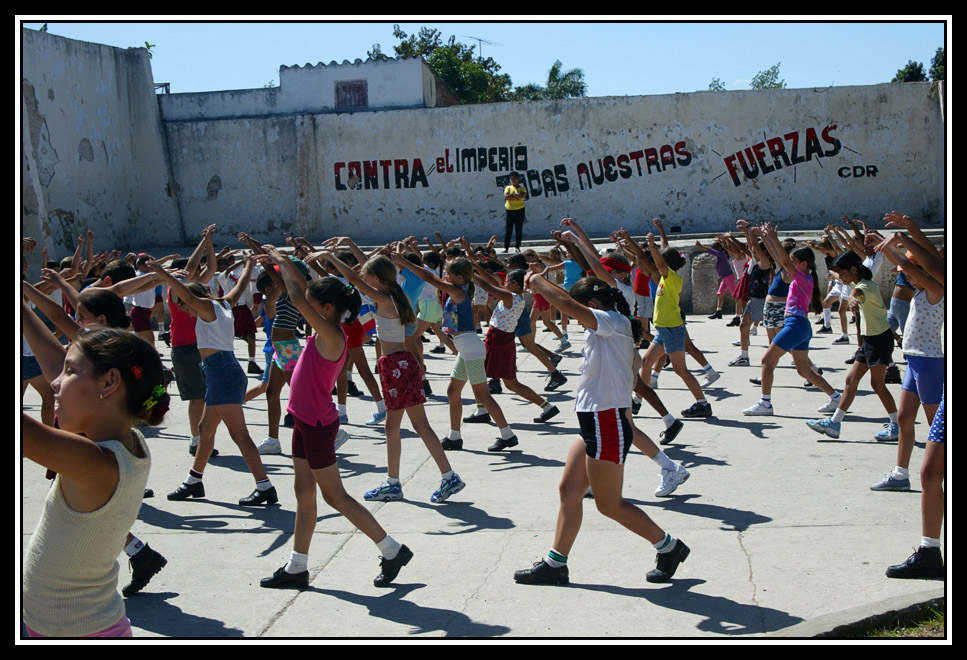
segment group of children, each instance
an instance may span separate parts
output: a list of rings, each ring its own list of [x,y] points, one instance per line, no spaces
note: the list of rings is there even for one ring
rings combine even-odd
[[[224,248],[216,254],[211,225],[189,258],[93,252],[93,232],[82,238],[74,255],[43,269],[40,281],[31,286],[24,271],[23,387],[31,385],[42,395],[41,423],[23,414],[25,456],[47,467],[54,481],[25,562],[24,621],[30,635],[111,636],[131,634],[117,585],[116,557],[122,550],[131,558],[132,578],[123,595],[136,594],[167,562],[161,554],[130,534],[145,488],[150,455],[137,425],[162,423],[172,378],[189,414],[191,470],[167,499],[175,501],[205,497],[204,476],[219,423],[224,423],[254,480],[254,491],[238,500],[240,506],[270,506],[280,499],[263,466],[262,455],[281,453],[280,426],[291,426],[296,505],[293,545],[288,562],[260,583],[265,588],[307,588],[308,552],[316,520],[316,492],[374,542],[381,554],[376,586],[388,586],[414,555],[342,486],[335,453],[350,435],[344,430],[350,368],[362,378],[377,408],[367,423],[385,428],[386,478],[361,496],[367,501],[400,501],[401,424],[406,416],[442,475],[429,501],[442,504],[466,486],[447,456],[463,448],[462,424],[495,423],[499,434],[488,451],[503,452],[521,443],[494,395],[506,389],[540,408],[534,423],[546,423],[562,411],[518,378],[514,337],[548,371],[544,391],[555,391],[569,379],[556,368],[570,345],[566,327],[571,320],[585,328],[583,360],[574,393],[579,433],[568,454],[561,483],[557,529],[547,556],[513,576],[521,584],[566,584],[568,554],[581,525],[583,498],[593,496],[597,509],[654,545],[658,565],[645,576],[649,582],[668,582],[691,550],[622,496],[624,460],[633,444],[658,464],[661,478],[656,496],[669,496],[689,477],[633,421],[644,399],[664,421],[658,444],[672,443],[683,427],[657,393],[659,373],[669,365],[695,399],[680,417],[709,418],[713,411],[704,393],[720,376],[690,339],[680,301],[686,257],[670,245],[660,219],[641,245],[622,229],[611,234],[615,247],[601,254],[576,220],[565,217],[547,253],[528,250],[499,259],[492,245],[473,247],[464,237],[422,249],[413,236],[365,253],[348,237],[334,237],[315,247],[303,238],[287,238],[291,254],[239,233],[244,252]],[[812,330],[806,314],[823,310],[813,248],[780,242],[774,225],[737,222],[745,243],[723,234],[711,248],[720,277],[718,319],[726,290],[737,300],[740,354],[729,367],[749,366],[749,336],[761,322],[771,341],[761,360],[761,397],[745,415],[771,415],[773,371],[781,356],[790,351],[800,375],[830,397],[821,410],[833,416],[808,422],[812,429],[835,438],[866,370],[890,418],[879,440],[899,439],[898,466],[874,490],[906,490],[915,416],[921,404],[933,426],[923,471],[924,535],[922,550],[887,574],[902,577],[943,574],[938,538],[943,516],[943,359],[940,325],[943,319],[943,257],[906,216],[888,214],[886,224],[903,230],[887,238],[865,229],[860,242],[869,265],[852,249],[833,256],[829,268],[844,302],[860,320],[857,355],[842,392],[834,390],[807,356]],[[441,340],[433,352],[455,352],[447,390],[450,430],[441,441],[423,409],[431,392],[422,346],[428,329]],[[873,279],[873,262],[884,257],[896,265],[914,294],[885,306]],[[899,410],[883,384],[898,330],[907,362]],[[150,318],[162,311],[167,301],[172,373],[167,372],[153,346]],[[269,435],[257,445],[248,432],[243,403],[265,394]],[[534,340],[537,320],[560,341],[553,352]],[[100,538],[84,556],[64,556],[67,542]],[[98,589],[84,592],[90,607],[62,607],[93,579]],[[465,418],[461,393],[469,381],[477,409]],[[235,338],[247,343],[249,368],[243,370],[234,353]],[[255,332],[260,324],[266,335],[263,366],[256,359]],[[377,383],[362,347],[374,335]],[[702,367],[702,383],[686,367],[686,351]],[[837,228],[826,228],[829,245],[844,246]],[[287,384],[289,396],[284,420],[280,394]],[[24,239],[25,254],[36,245]]]

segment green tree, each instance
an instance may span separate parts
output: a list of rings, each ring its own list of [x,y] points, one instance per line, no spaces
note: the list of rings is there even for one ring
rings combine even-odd
[[[711,91],[725,91],[726,89],[724,84],[721,79],[717,78],[713,78],[709,85],[708,90]]]
[[[394,47],[395,57],[423,57],[434,72],[461,103],[467,104],[506,101],[510,98],[512,83],[509,75],[499,73],[501,67],[491,57],[483,58],[474,55],[474,47],[458,42],[453,35],[444,43],[440,30],[422,27],[418,34],[408,35],[396,23],[392,33],[401,42]],[[372,50],[367,52],[368,57],[379,60],[388,59],[381,49],[380,44],[374,44]]]
[[[528,100],[550,100],[572,98],[585,98],[587,86],[584,80],[583,69],[575,68],[562,73],[562,64],[560,60],[556,60],[549,70],[546,85],[542,86],[534,83],[516,87],[510,97],[511,100],[519,101]]]
[[[778,78],[781,61],[770,68],[759,72],[753,76],[750,86],[751,89],[761,90],[766,89],[779,89],[786,88],[785,81]]]
[[[921,82],[929,80],[923,70],[923,64],[910,60],[905,67],[899,69],[896,75],[891,82]]]
[[[945,47],[940,47],[937,50],[933,58],[932,57],[929,73],[932,81],[945,80]]]

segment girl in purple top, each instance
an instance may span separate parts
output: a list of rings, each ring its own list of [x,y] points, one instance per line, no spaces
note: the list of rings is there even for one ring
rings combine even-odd
[[[811,248],[806,247],[798,248],[790,254],[782,247],[775,228],[769,222],[752,229],[753,234],[759,235],[775,261],[792,279],[787,296],[783,328],[774,338],[762,359],[761,380],[761,400],[742,412],[747,416],[767,416],[773,414],[771,393],[774,371],[779,359],[787,352],[791,353],[799,374],[828,395],[831,399],[818,411],[831,412],[836,409],[840,396],[823,377],[812,370],[808,352],[812,331],[807,316],[810,309],[816,310],[821,307],[816,284],[815,256]]]
[[[726,291],[733,296],[736,283],[736,279],[728,253],[723,250],[723,246],[719,241],[715,241],[710,247],[706,247],[696,240],[695,245],[696,248],[707,252],[716,258],[716,273],[719,279],[719,287],[717,293],[717,307],[715,313],[707,317],[710,319],[721,319],[724,300],[724,295]]]
[[[347,344],[342,322],[347,311],[354,317],[360,308],[360,295],[353,286],[344,284],[335,278],[326,278],[308,284],[290,260],[279,253],[274,247],[265,245],[266,256],[260,257],[260,262],[278,265],[292,301],[316,334],[308,339],[292,376],[288,410],[294,417],[292,450],[297,506],[292,551],[288,563],[260,582],[262,587],[306,589],[309,583],[308,552],[317,519],[315,488],[317,484],[326,502],[344,516],[376,544],[381,554],[381,572],[374,582],[375,586],[387,586],[414,554],[387,534],[369,511],[344,490],[336,460],[334,443],[339,427],[338,413],[330,395],[347,354]]]

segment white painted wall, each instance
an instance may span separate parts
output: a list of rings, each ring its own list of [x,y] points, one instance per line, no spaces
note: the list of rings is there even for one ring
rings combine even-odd
[[[138,243],[183,240],[175,200],[167,195],[168,174],[159,112],[155,97],[149,60],[146,49],[121,49],[72,40],[24,28],[22,74],[24,146],[24,227],[40,231],[39,241],[48,246],[50,259],[70,255],[78,235],[90,228],[103,238],[96,246],[130,246]]]

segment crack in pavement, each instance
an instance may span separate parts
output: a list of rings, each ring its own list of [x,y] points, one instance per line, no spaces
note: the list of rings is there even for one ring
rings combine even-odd
[[[739,532],[737,536],[738,543],[747,560],[749,568],[749,581],[753,588],[752,601],[756,608],[759,614],[761,629],[763,633],[766,631],[766,624],[763,610],[757,600],[757,586],[754,578],[751,557],[744,545],[743,540],[744,532]]]
[[[507,536],[507,539],[500,549],[500,553],[493,565],[493,567],[489,574],[484,578],[476,589],[472,593],[468,595],[459,611],[455,611],[453,615],[441,629],[445,637],[447,635],[450,624],[460,616],[466,617],[465,612],[470,603],[496,572],[498,566],[501,562],[505,551],[509,545],[512,538],[518,531],[513,528]]]

